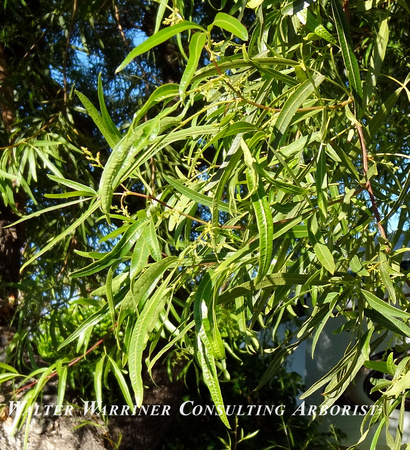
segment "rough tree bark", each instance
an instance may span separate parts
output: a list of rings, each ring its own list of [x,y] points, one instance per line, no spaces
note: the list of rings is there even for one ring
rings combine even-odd
[[[0,196],[0,360],[4,359],[4,349],[10,337],[12,320],[15,310],[18,293],[16,286],[19,280],[20,256],[20,250],[22,243],[22,227],[7,227],[16,221],[17,216],[9,206],[5,206]],[[15,119],[15,114],[13,100],[13,90],[7,75],[7,62],[2,43],[0,41],[0,107],[3,126],[7,134],[10,134],[11,129]]]

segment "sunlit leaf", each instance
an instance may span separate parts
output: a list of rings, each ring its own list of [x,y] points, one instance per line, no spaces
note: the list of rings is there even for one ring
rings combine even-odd
[[[165,28],[161,30],[149,38],[141,44],[132,50],[116,70],[116,74],[117,73],[123,70],[127,65],[131,63],[133,59],[142,54],[148,51],[171,38],[172,37],[184,31],[195,29],[205,31],[202,27],[192,22],[184,21],[170,27]]]
[[[212,25],[217,26],[233,34],[241,39],[245,41],[248,39],[248,34],[245,26],[240,23],[239,20],[225,13],[219,12],[216,16]]]

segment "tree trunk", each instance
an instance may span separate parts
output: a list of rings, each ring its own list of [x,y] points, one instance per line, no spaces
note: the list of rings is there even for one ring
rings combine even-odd
[[[10,337],[10,328],[16,305],[18,293],[17,284],[19,280],[20,256],[20,251],[22,243],[22,239],[19,235],[22,231],[21,227],[7,227],[16,221],[17,217],[9,206],[5,206],[0,196],[0,361],[4,360],[5,347]],[[15,114],[13,102],[13,90],[8,78],[7,71],[7,61],[2,43],[0,41],[0,104],[1,116],[4,128],[8,135],[15,120]]]

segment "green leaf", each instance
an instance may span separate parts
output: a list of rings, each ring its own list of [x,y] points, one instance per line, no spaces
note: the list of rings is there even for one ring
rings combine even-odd
[[[396,103],[403,89],[404,88],[400,87],[388,97],[388,98],[380,107],[380,108],[374,116],[370,121],[368,127],[369,136],[374,137],[377,132],[378,132],[380,127],[384,124],[391,110]]]
[[[115,144],[120,140],[121,134],[115,125],[111,118],[109,114],[105,103],[102,82],[102,74],[100,73],[98,77],[98,94],[99,104],[103,122],[106,130],[110,135]]]
[[[95,367],[94,374],[94,388],[96,399],[96,401],[98,405],[102,405],[103,400],[102,393],[102,377],[104,364],[106,356],[104,353],[101,358],[98,362]]]
[[[123,374],[122,373],[116,362],[115,362],[108,354],[107,357],[113,369],[113,371],[118,383],[125,400],[126,400],[127,404],[130,408],[132,410],[134,409],[134,405],[132,399],[128,386]]]
[[[192,37],[189,44],[189,57],[188,62],[181,79],[179,86],[179,93],[184,94],[194,74],[197,69],[199,60],[201,56],[207,37],[206,33],[195,33]]]
[[[370,60],[370,66],[366,78],[364,86],[363,100],[363,104],[364,108],[368,104],[372,94],[372,92],[377,83],[377,80],[380,74],[383,63],[385,56],[388,43],[389,39],[389,34],[388,17],[386,16],[381,22],[378,31],[375,44],[373,48],[373,53]]]
[[[167,4],[167,0],[160,0],[156,17],[156,21],[155,25],[154,34],[156,34],[159,30],[166,10]]]
[[[196,328],[196,332],[205,345],[205,348],[212,352],[213,356],[219,359],[225,359],[225,352],[223,346],[221,348],[220,336],[219,338],[218,326],[215,320],[211,321],[209,317],[213,315],[214,304],[213,300],[214,290],[212,278],[208,272],[204,274],[204,275],[197,289],[194,300],[194,317]]]
[[[151,265],[134,283],[130,292],[126,296],[122,302],[120,315],[118,322],[119,326],[127,315],[137,312],[138,308],[142,308],[156,286],[160,278],[163,274],[171,265],[177,261],[177,257],[167,257]]]
[[[69,275],[73,278],[76,278],[85,276],[89,276],[102,270],[117,262],[117,260],[126,255],[141,236],[149,222],[144,218],[130,225],[129,225],[122,237],[111,251],[105,254],[102,258],[98,258],[97,260],[85,267],[74,272]]]
[[[163,175],[165,180],[175,189],[179,192],[197,203],[202,204],[209,207],[213,207],[212,206],[213,199],[203,194],[201,194],[189,188],[188,188],[178,181],[168,176]],[[219,201],[218,204],[218,210],[230,213],[229,207],[225,202]]]
[[[12,180],[16,180],[20,181],[20,176],[18,175],[11,174],[4,171],[0,169],[0,177],[1,177]]]
[[[113,275],[115,270],[117,266],[117,264],[113,264],[109,269],[107,274],[106,283],[106,290],[107,302],[109,307],[111,318],[112,323],[115,328],[116,319],[115,314],[115,305],[112,288]]]
[[[259,266],[257,280],[258,282],[265,276],[269,269],[271,264],[273,248],[273,233],[274,229],[273,220],[266,193],[261,179],[257,185],[254,184],[254,180],[247,169],[247,180],[250,192],[254,192],[251,197],[252,205],[254,209],[259,233]]]
[[[241,24],[238,19],[229,15],[225,13],[219,12],[216,16],[212,26],[217,26],[233,34],[238,37],[244,41],[248,40],[248,33],[244,25]]]
[[[47,176],[52,180],[60,184],[62,184],[74,190],[87,192],[88,195],[92,195],[94,196],[96,195],[96,191],[90,187],[74,181],[59,177],[54,175],[48,174]]]
[[[211,209],[212,213],[212,223],[215,228],[219,225],[219,215],[218,210],[221,210],[220,205],[220,199],[222,196],[229,179],[230,179],[241,157],[241,153],[238,149],[242,138],[242,134],[238,134],[233,140],[225,159],[223,163],[216,173],[212,180],[206,185],[206,190],[209,190],[216,185],[216,189],[214,193],[214,197],[212,201],[212,205]]]
[[[179,85],[175,84],[164,84],[155,89],[155,90],[150,96],[146,103],[145,102],[143,106],[136,114],[134,121],[136,124],[142,118],[151,107],[157,104],[169,99],[173,99],[179,95]]]
[[[403,322],[397,319],[391,315],[386,315],[381,312],[377,310],[372,309],[364,308],[364,312],[365,316],[369,318],[374,322],[380,325],[385,329],[392,331],[400,336],[404,335],[410,338],[410,327]]]
[[[56,364],[56,369],[58,376],[58,383],[57,398],[56,405],[63,405],[66,389],[67,378],[68,372],[68,367],[67,365],[63,365],[63,361],[62,360],[58,360]]]
[[[134,391],[136,404],[138,407],[142,406],[144,389],[142,375],[143,354],[151,333],[154,328],[159,316],[163,309],[167,298],[167,287],[170,277],[168,277],[168,281],[164,282],[151,298],[147,300],[142,311],[138,318],[131,337],[130,343],[128,364],[131,382]]]
[[[204,381],[210,391],[211,397],[215,405],[221,419],[227,428],[231,428],[226,414],[223,400],[216,369],[214,357],[213,357],[211,348],[206,348],[199,335],[197,338],[197,355],[200,366],[202,370]]]
[[[97,324],[105,317],[109,310],[108,308],[108,304],[105,304],[100,310],[90,316],[66,339],[63,342],[57,349],[60,350],[72,342],[76,339],[91,327]]]
[[[142,54],[148,51],[171,38],[172,37],[187,30],[197,29],[198,30],[205,31],[202,27],[192,22],[184,21],[175,25],[163,29],[149,38],[131,51],[120,65],[116,70],[116,73],[118,73],[124,69],[127,65],[131,63],[133,59]]]
[[[332,9],[335,21],[336,28],[344,62],[348,77],[349,83],[356,101],[357,114],[359,119],[361,118],[361,108],[363,96],[362,84],[360,76],[359,65],[353,50],[353,45],[351,36],[345,13],[339,0],[331,0]]]
[[[328,179],[327,174],[326,157],[326,153],[325,148],[321,143],[319,151],[317,165],[316,183],[317,195],[317,200],[319,209],[321,216],[324,220],[327,218],[327,204],[328,206],[327,197]]]
[[[111,130],[106,127],[106,124],[100,114],[88,98],[83,94],[77,91],[76,93],[80,100],[82,102],[88,113],[104,137],[111,148],[114,148],[117,143],[119,139],[118,137],[118,133],[113,134]]]
[[[385,301],[382,300],[372,293],[366,290],[362,289],[361,292],[364,296],[369,305],[375,310],[382,314],[384,316],[388,316],[402,318],[406,320],[410,319],[410,314],[400,309],[394,307]]]
[[[11,372],[15,374],[19,375],[16,369],[9,365],[5,363],[1,362],[0,363],[0,369],[3,369]]]
[[[275,133],[276,131],[273,147],[277,149],[286,131],[295,115],[297,110],[303,103],[316,89],[326,78],[322,75],[317,75],[312,78],[313,82],[309,79],[302,83],[291,95],[286,102],[279,115],[275,123]]]
[[[99,191],[101,199],[101,207],[103,212],[108,214],[110,209],[114,191],[120,183],[122,177],[131,166],[135,157],[149,142],[152,138],[151,134],[153,133],[159,122],[159,117],[144,123],[134,129],[132,129],[115,145],[105,166],[100,180]]]
[[[405,9],[408,14],[410,14],[410,7],[406,2],[406,0],[398,0],[398,3]]]
[[[46,252],[67,236],[71,234],[95,212],[100,206],[100,202],[98,200],[91,203],[87,211],[86,211],[71,225],[66,229],[59,235],[53,239],[31,258],[23,264],[20,270],[21,271]],[[31,216],[38,215],[45,212],[45,210],[38,212],[31,215]],[[53,208],[48,208],[48,210],[57,209],[56,207],[51,207]],[[24,220],[25,220],[29,217],[25,217]],[[77,203],[76,201],[71,203]]]
[[[384,395],[389,396],[397,396],[404,392],[408,390],[410,386],[410,372],[406,372],[402,377],[398,379],[393,381],[390,387],[385,391]],[[397,450],[401,447],[396,446]]]
[[[150,253],[149,248],[147,244],[144,239],[139,239],[135,245],[131,259],[131,262],[129,276],[131,281],[133,281],[136,275],[146,266]]]
[[[82,197],[90,195],[89,191],[69,191],[71,192],[67,192],[59,194],[45,194],[44,197],[46,198],[57,199],[61,199],[77,197]]]
[[[311,12],[308,8],[307,11],[307,19],[306,24],[309,30],[311,31],[321,38],[333,44],[337,44],[337,42],[329,32],[317,19]]]
[[[321,232],[320,231],[317,220],[314,214],[308,221],[308,233],[310,241],[313,247],[314,252],[322,266],[326,268],[330,273],[334,274],[335,270],[335,264],[334,259],[331,252],[325,242]]]
[[[380,275],[389,295],[389,299],[394,303],[396,303],[396,291],[389,273],[391,269],[389,267],[387,254],[382,250],[380,250],[379,255],[380,263],[379,268],[380,266]]]
[[[15,222],[11,225],[9,226],[14,226],[24,221],[29,220],[35,217],[38,217],[43,214],[60,209],[61,209],[84,202],[91,200],[93,199],[91,198],[87,198],[85,199],[80,199],[69,202],[64,203],[62,204],[58,204],[35,212],[25,216]]]
[[[148,225],[144,230],[141,237],[144,241],[147,246],[148,246],[150,253],[154,260],[158,262],[162,259],[162,254],[155,228],[152,218]]]

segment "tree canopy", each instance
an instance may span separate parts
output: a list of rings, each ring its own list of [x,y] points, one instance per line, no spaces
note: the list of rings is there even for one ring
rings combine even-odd
[[[83,396],[104,403],[115,379],[119,394],[130,408],[144,404],[146,376],[166,363],[174,377],[185,377],[192,369],[206,386],[226,428],[236,427],[225,413],[224,386],[239,379],[253,360],[258,377],[248,389],[263,393],[282,374],[284,361],[308,339],[315,359],[315,348],[327,324],[343,322],[336,332],[350,337],[342,359],[303,395],[323,389],[323,406],[334,406],[364,366],[389,375],[375,383],[380,411],[364,420],[362,440],[374,429],[373,446],[384,428],[388,447],[401,448],[402,429],[392,436],[388,418],[396,408],[403,420],[410,388],[408,347],[410,310],[404,287],[409,283],[406,266],[400,264],[408,247],[410,191],[408,127],[409,99],[408,21],[410,10],[405,0],[314,0],[190,2],[99,2],[7,1],[0,19],[0,105],[3,120],[0,135],[1,237],[13,228],[15,247],[23,245],[21,271],[1,275],[0,306],[7,309],[14,336],[8,349],[7,363],[0,362],[0,381],[13,381],[30,406],[50,380],[58,378],[58,402],[62,404],[67,389],[73,385]],[[385,346],[383,361],[371,360],[380,345]],[[27,408],[21,410],[15,426],[30,418]]]

